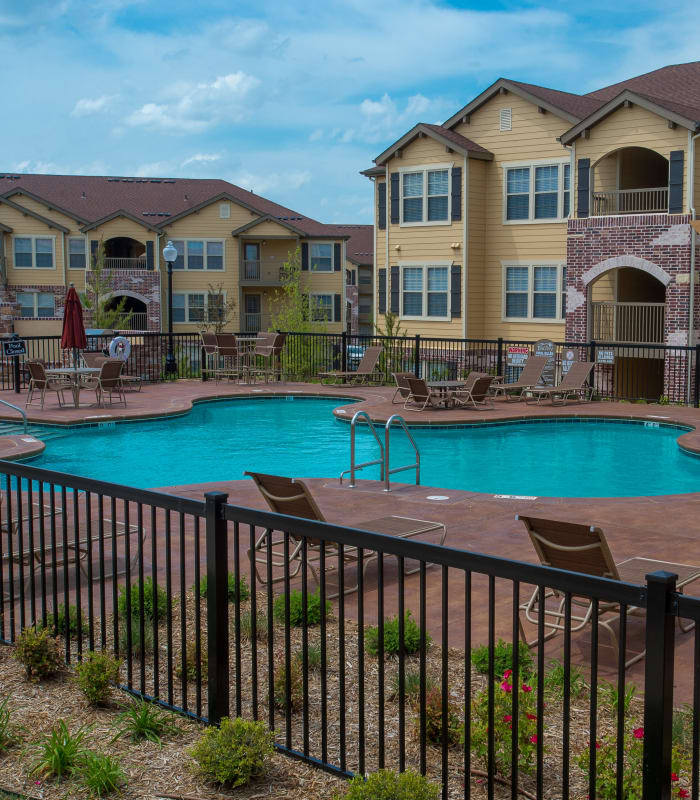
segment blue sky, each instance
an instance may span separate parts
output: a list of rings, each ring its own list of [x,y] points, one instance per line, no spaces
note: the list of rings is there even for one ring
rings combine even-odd
[[[700,59],[700,3],[694,0],[659,1],[562,3],[406,0],[307,0],[303,3],[218,0],[0,0],[0,94],[3,112],[0,133],[0,171],[224,178],[325,222],[371,222],[371,185],[357,172],[417,121],[442,122],[501,75],[579,93],[669,64]]]

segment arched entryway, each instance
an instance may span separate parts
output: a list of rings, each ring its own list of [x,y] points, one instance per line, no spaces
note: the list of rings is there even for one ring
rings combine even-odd
[[[119,318],[115,320],[114,328],[118,329],[143,331],[148,329],[147,303],[136,297],[125,294],[115,294],[107,301],[106,310],[113,311],[121,308],[121,313]]]
[[[608,153],[596,162],[591,169],[591,184],[592,216],[601,216],[643,213],[663,213],[668,211],[669,160],[661,154],[651,149],[640,147],[624,147]]]
[[[105,241],[105,266],[109,269],[146,269],[146,247],[144,243],[129,237],[113,237]]]

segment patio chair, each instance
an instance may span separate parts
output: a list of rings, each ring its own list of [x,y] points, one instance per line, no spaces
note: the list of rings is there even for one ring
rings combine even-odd
[[[286,381],[287,373],[282,356],[287,338],[287,333],[281,333],[277,332],[272,348],[271,365],[271,373],[272,379],[276,379]]]
[[[370,378],[380,376],[376,369],[382,349],[380,346],[367,347],[359,363],[356,371],[334,371],[319,373],[319,377],[323,385],[325,379],[332,379],[332,385],[344,381],[348,380],[353,383],[364,384],[368,382]]]
[[[251,477],[273,512],[321,522],[327,522],[306,484],[300,480],[286,477],[250,472],[243,473]],[[288,550],[290,558],[285,562],[284,537],[280,530],[276,538],[274,529],[266,529],[256,542],[253,551],[249,550],[248,554],[255,567],[257,578],[263,584],[267,584],[267,569],[260,570],[258,564],[268,564],[268,550],[271,551],[271,566],[279,570],[288,563],[290,580],[298,575],[303,565],[302,557],[303,541],[290,534]],[[400,538],[407,538],[435,531],[440,533],[439,545],[445,544],[446,528],[443,523],[392,515],[359,522],[344,519],[341,524],[372,532]],[[320,561],[320,540],[307,539],[306,561],[317,584],[319,580],[316,568]],[[324,550],[328,570],[333,568],[332,562],[339,557],[338,544],[328,541]],[[343,549],[343,566],[349,563],[359,563],[359,553],[356,547],[346,545]],[[363,553],[362,568],[364,577],[369,564],[376,559],[376,553]],[[345,589],[345,593],[355,592],[359,586],[359,582],[354,586]],[[271,578],[273,584],[284,579],[284,575]],[[406,575],[416,573],[418,569],[404,570]],[[338,596],[338,592],[327,596],[331,599]]]
[[[203,370],[209,373],[215,373],[218,366],[218,349],[216,335],[215,333],[211,333],[201,330],[200,335],[201,345],[203,353]]]
[[[392,404],[397,403],[405,402],[410,394],[410,387],[408,382],[408,378],[412,378],[416,375],[412,372],[399,372],[391,374],[396,383],[396,389],[392,398]]]
[[[110,357],[105,355],[100,351],[85,351],[81,353],[82,360],[85,366],[91,368],[98,368]]]
[[[501,392],[505,400],[516,401],[523,399],[523,393],[532,389],[538,385],[541,379],[548,360],[547,356],[529,356],[518,379],[514,382],[508,383],[496,383],[494,386],[494,393],[496,396]]]
[[[645,575],[656,570],[665,570],[678,574],[677,591],[700,577],[700,567],[654,560],[641,557],[632,558],[616,563],[613,559],[604,534],[600,528],[583,524],[516,515],[516,520],[523,521],[539,559],[543,565],[634,584],[646,584]],[[619,650],[618,636],[611,625],[620,619],[620,605],[614,602],[599,601],[597,620],[593,619],[594,607],[591,597],[575,596],[571,599],[570,631],[576,632],[596,623],[608,631],[617,657]],[[566,628],[565,598],[561,591],[548,589],[545,593],[545,603],[543,611],[544,642]],[[538,640],[528,641],[522,623],[522,616],[529,622],[538,625],[540,616],[540,590],[536,588],[529,600],[521,605],[520,633],[530,648],[534,647]],[[645,657],[644,651],[627,660],[624,666],[628,667]],[[629,606],[626,614],[638,616],[645,614],[642,608]],[[689,631],[694,623],[684,626],[679,617],[679,624],[683,632]],[[555,604],[546,604],[552,597]]]
[[[227,377],[231,379],[241,378],[245,372],[235,334],[215,333],[217,352],[219,359],[215,373],[216,380],[223,377]]]
[[[444,409],[451,400],[453,396],[451,392],[442,393],[438,390],[429,388],[425,380],[412,375],[405,378],[409,388],[409,391],[404,403],[404,409],[411,410],[423,411],[428,407],[439,409]]]
[[[274,347],[278,334],[271,332],[258,332],[257,339],[252,354],[252,362],[249,372],[253,379],[258,376],[263,377],[266,384],[272,375],[273,367]]]
[[[526,401],[530,403],[540,403],[542,399],[546,398],[550,400],[552,405],[565,405],[570,397],[579,402],[588,402],[592,399],[593,387],[586,384],[590,373],[595,365],[594,362],[574,362],[567,373],[556,387],[536,387],[531,390],[532,397]]]
[[[114,401],[114,394],[116,393],[118,402],[122,402],[125,407],[127,405],[122,378],[122,373],[125,363],[120,359],[106,359],[101,365],[99,374],[94,376],[84,376],[80,382],[80,388],[95,392],[98,407],[104,404],[105,399],[108,395],[110,406]]]
[[[469,382],[463,387],[455,390],[452,396],[455,405],[459,407],[478,409],[492,409],[494,406],[490,391],[495,376],[479,373],[471,373],[469,377],[475,375],[473,381]]]
[[[40,406],[43,410],[45,398],[47,392],[56,392],[60,408],[65,405],[65,398],[63,393],[66,391],[70,392],[72,399],[73,383],[69,378],[64,376],[47,376],[45,367],[43,362],[39,360],[29,360],[25,362],[25,366],[29,373],[30,377],[28,392],[25,405],[26,408],[34,403],[34,393],[39,392]]]

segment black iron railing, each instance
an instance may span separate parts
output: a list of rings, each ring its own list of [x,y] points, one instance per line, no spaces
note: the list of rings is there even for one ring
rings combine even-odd
[[[343,777],[383,768],[416,769],[442,784],[442,797],[471,796],[471,774],[481,775],[490,797],[504,781],[513,798],[519,786],[537,797],[596,796],[597,747],[604,729],[617,754],[614,763],[619,797],[624,797],[624,753],[644,729],[644,798],[670,798],[672,731],[676,619],[700,621],[700,599],[675,592],[675,576],[656,572],[641,586],[371,532],[238,507],[217,491],[197,501],[0,461],[3,484],[0,541],[0,639],[12,645],[22,628],[34,623],[48,625],[63,639],[66,661],[80,660],[87,649],[108,648],[126,660],[124,689],[211,724],[230,714],[267,721],[280,751]],[[534,592],[557,595],[563,619],[560,700],[545,699],[545,614],[527,632],[536,637],[535,664],[530,668],[519,649],[522,602]],[[676,690],[691,696],[689,767],[674,786],[690,787],[695,799],[699,789],[700,634],[695,627],[693,669],[678,676]],[[587,634],[572,632],[572,605],[583,598],[591,599],[593,620],[605,606],[619,627],[619,650],[611,656],[593,624]],[[632,650],[647,649],[643,704],[630,719],[624,703],[628,685],[624,663]],[[585,701],[572,698],[574,642],[591,689]],[[496,673],[497,636],[512,645],[512,673]],[[469,660],[472,646],[486,645],[486,676],[477,675]],[[398,652],[389,657],[386,616],[398,614]],[[598,687],[599,669],[606,664],[617,676],[611,696]],[[642,612],[641,632],[627,634],[626,618],[631,607]],[[419,629],[411,650],[405,645],[410,610]],[[521,731],[530,725],[531,760],[525,759]],[[498,724],[505,709],[512,729]],[[260,540],[263,531],[277,531],[277,550],[272,535]],[[409,699],[409,679],[419,684]],[[206,575],[206,598],[198,589]]]

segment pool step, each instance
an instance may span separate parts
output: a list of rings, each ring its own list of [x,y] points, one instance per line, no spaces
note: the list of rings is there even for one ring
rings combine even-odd
[[[30,436],[39,439],[44,442],[65,436],[67,432],[56,428],[39,425],[29,424],[26,433],[22,423],[6,422],[0,422],[0,436]]]

